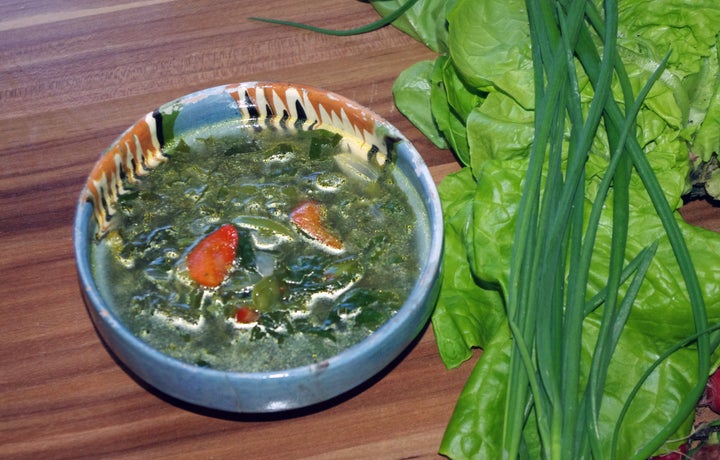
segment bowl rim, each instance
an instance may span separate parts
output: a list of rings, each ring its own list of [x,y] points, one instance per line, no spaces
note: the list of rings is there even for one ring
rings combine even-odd
[[[178,370],[188,371],[210,377],[239,381],[275,379],[303,379],[315,375],[323,368],[341,363],[351,363],[382,346],[384,341],[395,333],[399,327],[422,308],[428,309],[410,341],[414,340],[427,323],[434,305],[427,307],[427,288],[435,284],[440,275],[443,246],[443,219],[439,196],[427,165],[411,142],[394,126],[372,110],[340,95],[315,86],[281,82],[259,81],[217,86],[192,92],[177,98],[164,105],[174,103],[196,95],[217,89],[243,85],[286,85],[318,91],[352,104],[356,109],[372,116],[375,121],[390,131],[400,139],[397,146],[398,156],[407,161],[415,176],[411,179],[418,182],[415,187],[427,215],[427,252],[420,265],[420,271],[408,296],[395,314],[364,339],[321,361],[288,369],[254,372],[225,370],[191,364],[166,354],[145,342],[130,331],[105,300],[99,290],[92,273],[90,257],[90,243],[94,237],[92,230],[93,205],[86,197],[86,184],[81,192],[77,204],[73,228],[73,240],[75,260],[81,286],[87,298],[86,307],[99,317],[111,331],[139,352]],[[115,145],[119,137],[109,145]],[[408,347],[408,342],[401,349]],[[396,354],[389,361],[396,359]]]

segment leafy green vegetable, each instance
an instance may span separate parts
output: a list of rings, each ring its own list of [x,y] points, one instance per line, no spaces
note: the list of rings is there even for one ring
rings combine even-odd
[[[447,28],[446,15],[458,0],[424,0],[416,3],[406,12],[394,21],[393,25],[427,46],[434,51],[443,52],[447,50]],[[376,0],[372,2],[373,6],[384,18],[397,11],[403,4],[405,0]]]
[[[445,218],[445,228],[444,253],[442,265],[443,285],[433,316],[433,328],[441,335],[437,336],[437,343],[442,359],[448,367],[456,367],[471,356],[471,348],[476,347],[486,347],[505,322],[504,303],[498,286],[492,286],[488,283],[484,288],[479,288],[468,263],[466,247],[466,227],[473,215],[473,198],[476,192],[474,180],[468,168],[448,177],[445,182],[446,186],[440,190]],[[477,305],[484,305],[485,309],[479,309]],[[488,227],[478,226],[478,229],[487,228],[492,232]]]
[[[439,148],[447,148],[448,144],[439,129],[436,120],[433,116],[431,92],[432,83],[431,79],[434,66],[434,61],[421,61],[404,70],[397,78],[394,86],[399,89],[394,94],[395,103],[401,112],[415,115],[412,123]]]
[[[517,215],[530,149],[536,138],[532,50],[524,1],[458,0],[448,12],[447,52],[438,57],[433,68],[426,62],[415,76],[429,79],[423,86],[415,77],[412,88],[429,88],[422,105],[398,104],[405,115],[435,129],[468,168],[446,178],[439,188],[447,218],[443,288],[432,320],[439,349],[448,368],[468,358],[474,346],[485,350],[458,403],[440,452],[456,458],[502,458],[502,422],[512,340],[505,313]],[[671,48],[669,65],[647,95],[637,117],[637,138],[671,209],[678,209],[689,187],[690,151],[706,162],[718,149],[718,42],[720,6],[714,3],[672,0],[646,1],[632,0],[619,4],[618,53],[625,65],[633,93],[637,94]],[[652,241],[657,241],[657,251],[649,265],[607,371],[598,421],[599,432],[612,434],[624,402],[636,382],[663,352],[695,332],[687,290],[664,226],[639,176],[635,173],[628,178],[628,223],[626,264]],[[687,393],[699,383],[697,352],[691,345],[666,358],[634,399],[619,430],[616,453],[622,458],[630,457],[665,427]],[[674,217],[686,241],[701,284],[708,317],[720,316],[720,273],[713,269],[720,246],[719,235],[690,226],[676,213]],[[588,280],[588,297],[604,290],[608,278],[615,224],[608,213],[600,219]],[[610,142],[602,129],[592,142],[585,181],[584,226],[609,162]],[[593,310],[583,324],[581,370],[588,372],[604,309]],[[576,84],[586,113],[595,94],[589,80],[582,71]],[[541,451],[540,440],[530,427],[523,434],[532,459]],[[399,78],[394,88],[396,98],[404,94],[410,81]],[[595,450],[609,457],[612,443],[606,438]],[[617,99],[628,90],[615,81],[611,90]],[[451,86],[440,75],[456,75],[461,86]],[[680,434],[687,433],[692,414],[688,413]],[[437,98],[439,86],[446,91],[446,104]],[[605,202],[606,212],[613,213],[612,200]],[[459,139],[464,131],[468,147]],[[449,121],[462,123],[456,128]]]

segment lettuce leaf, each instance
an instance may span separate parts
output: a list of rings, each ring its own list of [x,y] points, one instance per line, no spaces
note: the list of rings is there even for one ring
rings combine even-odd
[[[419,130],[438,147],[451,149],[463,165],[469,165],[470,159],[466,126],[468,117],[476,107],[484,101],[485,94],[473,92],[472,88],[467,87],[459,76],[447,55],[440,55],[433,61],[420,61],[405,69],[396,79],[393,86],[393,93],[396,105],[401,112],[408,117]]]
[[[431,97],[432,115],[436,122],[439,130],[448,142],[449,146],[463,165],[468,165],[470,156],[467,140],[466,121],[467,115],[474,106],[475,100],[481,100],[481,96],[472,95],[458,78],[454,71],[454,67],[447,56],[443,55],[436,58],[431,77]]]
[[[446,17],[447,13],[455,4],[457,0],[423,0],[418,2],[406,13],[392,23],[393,25],[429,48],[437,52],[445,52],[447,48],[447,26]],[[408,0],[371,0],[371,4],[379,14],[385,17],[400,7]]]
[[[407,68],[398,76],[393,85],[393,94],[396,107],[407,117],[411,119],[414,125],[432,142],[439,148],[448,148],[448,143],[438,127],[438,122],[433,115],[431,92],[432,84],[431,80],[435,65],[433,61],[420,61]]]
[[[495,287],[488,285],[480,286],[471,272],[466,249],[468,245],[468,230],[473,227],[471,222],[473,198],[475,194],[475,180],[466,167],[457,173],[447,176],[439,186],[445,220],[444,254],[442,264],[442,289],[432,317],[433,329],[438,332],[437,343],[440,355],[447,367],[457,367],[471,356],[471,349],[477,347],[484,348],[505,322],[505,313],[502,293]]]
[[[468,85],[484,92],[498,91],[506,94],[513,98],[523,107],[532,108],[534,100],[533,93],[533,70],[527,17],[523,0],[485,1],[459,0],[447,16],[449,24],[449,53],[459,73]]]

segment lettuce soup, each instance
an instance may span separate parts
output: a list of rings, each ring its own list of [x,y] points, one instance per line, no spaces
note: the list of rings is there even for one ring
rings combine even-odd
[[[189,363],[225,370],[249,372],[280,370],[319,362],[366,338],[401,308],[419,273],[416,205],[400,185],[392,161],[377,162],[370,151],[368,159],[350,151],[348,139],[323,129],[291,131],[233,122],[183,136],[163,148],[167,160],[138,182],[129,184],[117,204],[117,220],[112,230],[95,243],[92,251],[93,271],[103,297],[135,335],[166,354]],[[209,238],[219,238],[218,228],[237,236],[230,259],[217,285],[207,286],[194,279],[191,253],[203,251]],[[304,219],[296,219],[300,209],[307,210],[310,204],[315,212]],[[214,254],[202,253],[203,263],[214,263]]]

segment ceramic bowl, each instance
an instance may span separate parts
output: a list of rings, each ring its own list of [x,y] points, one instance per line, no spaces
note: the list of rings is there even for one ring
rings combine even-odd
[[[162,106],[143,117],[127,130],[103,153],[90,174],[78,202],[74,227],[74,247],[81,288],[90,317],[104,343],[132,374],[163,393],[196,406],[237,413],[275,412],[311,406],[345,394],[379,373],[396,359],[413,341],[426,325],[437,296],[443,234],[442,217],[438,194],[427,167],[414,147],[397,129],[373,112],[339,95],[309,86],[267,82],[251,82],[211,88],[187,95]],[[164,145],[170,137],[225,121],[254,118],[277,123],[301,119],[308,128],[319,126],[354,137],[366,152],[383,155],[391,151],[396,173],[402,176],[406,193],[414,197],[419,238],[418,247],[421,270],[414,287],[399,311],[366,339],[328,359],[306,366],[271,372],[229,372],[189,364],[162,353],[134,335],[115,313],[109,300],[103,297],[93,276],[90,253],[97,234],[110,226],[116,201],[123,192],[123,181],[147,174],[160,160]]]

